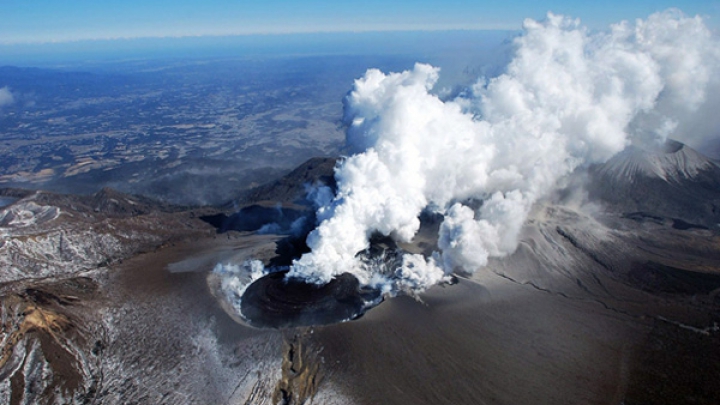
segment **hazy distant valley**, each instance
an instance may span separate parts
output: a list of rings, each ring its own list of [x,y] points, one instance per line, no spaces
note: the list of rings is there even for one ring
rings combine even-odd
[[[228,202],[243,190],[275,178],[311,157],[339,155],[344,136],[339,119],[342,113],[342,99],[349,83],[366,69],[367,58],[313,57],[195,61],[129,62],[91,67],[89,71],[4,67],[0,69],[3,85],[11,89],[15,102],[0,111],[1,152],[5,157],[0,164],[0,185],[92,194],[106,185],[126,192],[138,193],[178,204],[215,204]],[[389,66],[400,69],[401,64],[396,57]]]

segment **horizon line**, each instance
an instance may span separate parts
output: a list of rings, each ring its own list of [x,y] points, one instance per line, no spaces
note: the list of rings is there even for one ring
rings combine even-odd
[[[510,25],[500,25],[491,28],[471,27],[404,28],[394,28],[344,29],[335,29],[304,31],[265,31],[238,33],[226,33],[163,35],[112,36],[51,40],[32,40],[4,41],[0,39],[0,46],[56,45],[112,41],[152,40],[161,39],[183,39],[249,37],[266,37],[300,35],[329,34],[360,34],[393,32],[394,33],[424,33],[448,32],[497,31],[521,31],[521,26],[510,27]]]

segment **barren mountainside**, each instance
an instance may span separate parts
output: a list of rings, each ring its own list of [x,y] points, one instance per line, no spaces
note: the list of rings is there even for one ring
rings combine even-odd
[[[10,203],[0,208],[0,293],[2,317],[0,364],[0,403],[31,403],[176,404],[220,403],[243,404],[417,404],[498,403],[576,403],[677,404],[692,395],[705,405],[720,401],[720,392],[710,376],[717,375],[720,311],[720,239],[714,207],[720,200],[720,174],[715,163],[683,145],[670,150],[650,152],[633,148],[589,172],[587,185],[593,210],[546,201],[536,205],[525,223],[517,250],[471,275],[458,274],[458,284],[432,288],[414,297],[390,298],[355,321],[325,326],[293,327],[282,330],[251,328],[232,312],[209,275],[219,262],[237,266],[254,257],[269,264],[301,253],[303,240],[273,233],[304,216],[314,221],[305,199],[308,184],[333,184],[334,159],[311,159],[281,179],[250,191],[235,207],[188,209],[106,189],[88,197],[9,189],[0,192]],[[411,243],[378,245],[370,249],[393,259],[393,248],[426,255],[436,249],[439,218],[425,214],[421,231]],[[283,291],[292,285],[275,284],[273,292],[302,314],[301,291]],[[199,217],[222,219],[229,229],[214,228]],[[262,301],[267,287],[260,283],[250,291]],[[477,376],[479,384],[456,384],[469,375]],[[285,324],[280,313],[273,313],[276,325]],[[442,381],[422,376],[444,376]]]
[[[587,186],[591,199],[602,201],[610,209],[624,213],[645,213],[660,217],[675,218],[691,223],[713,228],[720,222],[720,167],[716,161],[710,159],[689,147],[678,142],[668,141],[665,147],[651,150],[631,146],[604,164],[591,168],[590,181]]]

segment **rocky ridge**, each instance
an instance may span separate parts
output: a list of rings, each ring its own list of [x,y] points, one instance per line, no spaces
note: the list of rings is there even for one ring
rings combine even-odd
[[[7,206],[0,208],[0,270],[0,284],[23,279],[67,275],[105,266],[144,251],[151,251],[167,243],[196,235],[209,235],[213,231],[202,222],[195,219],[191,212],[178,214],[183,209],[155,202],[144,197],[127,195],[106,188],[91,196],[64,195],[40,191],[25,193],[10,189],[2,191],[7,195],[19,196],[18,200]]]

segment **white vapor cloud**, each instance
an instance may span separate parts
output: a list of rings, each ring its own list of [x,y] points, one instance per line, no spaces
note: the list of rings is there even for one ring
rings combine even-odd
[[[241,299],[244,292],[250,284],[268,273],[261,262],[257,260],[248,260],[239,265],[230,263],[218,263],[213,270],[213,273],[219,276],[220,282],[220,289],[223,293],[227,301],[240,313],[241,309]]]
[[[312,251],[294,262],[289,275],[322,284],[347,271],[356,275],[362,283],[420,290],[438,282],[457,269],[472,272],[486,265],[488,257],[501,257],[516,250],[519,232],[534,202],[552,191],[558,181],[578,167],[607,160],[633,142],[658,142],[670,136],[680,140],[701,139],[711,134],[678,132],[704,108],[709,88],[716,88],[719,62],[718,43],[699,17],[689,18],[674,9],[631,23],[614,24],[607,33],[591,34],[577,21],[550,13],[545,21],[525,20],[524,34],[516,39],[516,54],[503,75],[489,80],[480,79],[464,97],[444,102],[430,92],[439,77],[439,69],[419,63],[411,71],[386,74],[372,68],[357,82],[345,101],[348,149],[354,153],[335,169],[339,189],[334,199],[318,211],[319,225],[306,240]],[[416,255],[405,255],[396,269],[379,269],[362,263],[355,255],[369,247],[369,237],[378,232],[397,241],[410,242],[419,229],[419,215],[426,208],[443,214],[437,253],[429,259]]]
[[[13,104],[15,100],[13,95],[7,86],[6,87],[0,88],[0,107],[8,106],[9,105]]]

